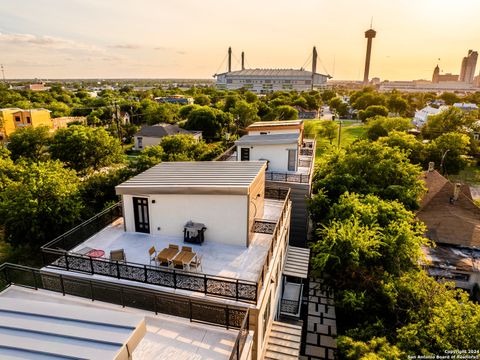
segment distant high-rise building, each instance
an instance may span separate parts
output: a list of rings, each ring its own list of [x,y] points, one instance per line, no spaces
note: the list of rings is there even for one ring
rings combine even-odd
[[[432,78],[432,83],[449,82],[454,82],[458,81],[459,76],[454,74],[448,73],[444,74],[440,74],[440,69],[438,65],[437,65],[434,70]]]
[[[367,46],[366,55],[365,66],[364,77],[363,81],[366,85],[369,81],[369,73],[371,54],[372,40],[376,35],[376,31],[371,28],[365,32],[365,38],[367,38]]]
[[[476,65],[478,57],[478,53],[477,51],[469,50],[467,56],[463,58],[462,63],[459,79],[460,82],[471,83],[473,83]]]

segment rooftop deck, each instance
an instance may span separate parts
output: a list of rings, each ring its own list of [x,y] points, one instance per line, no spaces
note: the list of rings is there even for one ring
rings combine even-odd
[[[54,308],[56,304],[61,304],[85,308],[85,311],[106,310],[118,312],[119,315],[132,314],[145,317],[147,328],[146,334],[133,352],[133,360],[164,359],[229,359],[239,330],[229,330],[210,325],[193,323],[185,318],[160,314],[155,316],[148,312],[136,309],[126,308],[116,305],[102,302],[86,300],[69,295],[64,296],[44,290],[34,290],[16,286],[12,286],[0,293],[0,298],[26,300],[46,304]],[[86,354],[78,353],[74,355],[79,356]]]
[[[120,204],[113,206],[48,243],[42,247],[42,257],[47,270],[65,274],[69,271],[73,271],[83,278],[107,279],[122,284],[143,283],[147,288],[156,289],[160,286],[181,294],[193,292],[250,303],[256,303],[264,282],[264,278],[269,267],[271,255],[280,240],[285,241],[284,233],[290,217],[290,191],[286,189],[277,189],[267,188],[265,194],[264,214],[262,219],[255,219],[252,239],[248,247],[224,244],[206,240],[202,245],[184,244],[183,238],[137,233],[125,232],[123,226],[122,210]],[[148,249],[153,246],[159,251],[169,246],[170,243],[180,246],[189,245],[195,253],[202,257],[202,267],[182,270],[150,263]],[[126,261],[110,260],[110,251],[115,249],[124,249]],[[85,253],[91,249],[100,250],[92,257]]]
[[[211,242],[207,240],[201,245],[184,243],[183,237],[170,237],[124,231],[122,217],[70,251],[74,253],[80,253],[82,249],[86,247],[103,250],[107,258],[111,250],[124,248],[127,262],[150,265],[148,249],[153,245],[158,252],[174,243],[180,247],[186,245],[192,247],[193,252],[202,257],[202,273],[217,276],[256,282],[264,263],[272,238],[271,234],[255,233],[249,247],[223,244]],[[265,199],[264,215],[263,219],[277,221],[280,215],[284,201]]]

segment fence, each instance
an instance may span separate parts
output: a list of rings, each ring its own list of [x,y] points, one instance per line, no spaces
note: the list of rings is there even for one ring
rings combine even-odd
[[[265,179],[268,181],[292,182],[299,183],[303,183],[308,184],[310,180],[310,174],[298,174],[294,173],[278,172],[274,172],[268,171],[265,175]]]
[[[6,263],[0,266],[0,275],[0,291],[12,284],[36,290],[42,289],[59,293],[63,295],[70,295],[89,299],[93,301],[100,301],[149,311],[156,314],[161,313],[189,319],[193,322],[202,322],[227,328],[242,329],[248,333],[248,329],[245,329],[245,322],[248,317],[248,310],[241,307],[220,304],[193,299],[189,297],[171,294],[145,288],[118,284],[97,280],[93,280],[43,271],[34,268]]]

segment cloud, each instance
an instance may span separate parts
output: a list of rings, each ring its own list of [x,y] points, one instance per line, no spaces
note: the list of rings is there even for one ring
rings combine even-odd
[[[109,46],[110,48],[121,49],[125,49],[130,50],[139,49],[140,47],[139,45],[133,44],[118,44]]]
[[[176,53],[181,55],[185,55],[188,53],[186,51],[180,50],[178,51],[176,51]]]
[[[167,47],[161,46],[157,46],[159,47],[155,47],[154,50],[165,51],[170,49]]]
[[[0,43],[6,43],[14,45],[27,45],[51,49],[74,50],[84,50],[96,52],[103,52],[102,49],[93,45],[67,39],[41,35],[37,35],[21,33],[0,33]]]

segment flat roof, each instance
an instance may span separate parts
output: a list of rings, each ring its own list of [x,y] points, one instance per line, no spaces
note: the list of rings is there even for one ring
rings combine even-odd
[[[124,194],[227,194],[233,195],[244,194],[248,194],[248,189],[257,176],[266,168],[266,161],[230,162],[209,161],[207,162],[169,162],[161,163],[130,179],[115,187],[117,195]]]
[[[112,359],[123,358],[126,353],[133,351],[146,333],[146,328],[144,318],[138,315],[122,313],[116,311],[96,308],[85,309],[74,304],[55,304],[24,298],[11,298],[0,296],[0,359],[7,359],[103,359]]]
[[[239,76],[244,77],[253,76],[257,76],[288,77],[312,77],[312,72],[307,70],[301,69],[261,69],[257,68],[255,69],[247,69],[239,70],[218,74],[216,75]],[[316,72],[315,75],[323,76],[328,78],[328,75],[321,74]]]
[[[264,121],[256,122],[250,125],[246,128],[247,130],[252,129],[258,127],[271,127],[282,126],[286,126],[290,125],[295,126],[301,125],[303,122],[303,120],[277,120],[273,121]]]
[[[267,145],[269,144],[273,145],[282,144],[293,144],[298,143],[300,137],[300,133],[288,133],[284,134],[273,134],[251,135],[246,135],[242,136],[239,140],[235,141],[235,145],[259,145],[263,144]]]
[[[232,329],[228,330],[222,327],[192,322],[187,318],[167,315],[160,312],[156,315],[150,312],[99,301],[93,301],[74,296],[43,290],[34,290],[12,285],[0,294],[0,298],[6,298],[16,301],[23,299],[43,303],[50,308],[54,309],[63,305],[74,305],[81,312],[86,313],[100,311],[101,313],[108,312],[114,313],[119,317],[125,316],[140,317],[146,322],[146,333],[134,350],[130,348],[133,360],[175,359],[216,360],[229,360],[239,330]],[[68,359],[80,359],[85,358],[107,360],[113,357],[99,356],[95,357],[86,355],[89,349],[83,348],[69,354]],[[50,356],[34,358],[29,354],[22,359],[56,359]],[[0,356],[1,360],[20,359],[23,357],[11,357],[3,356],[0,349]]]

